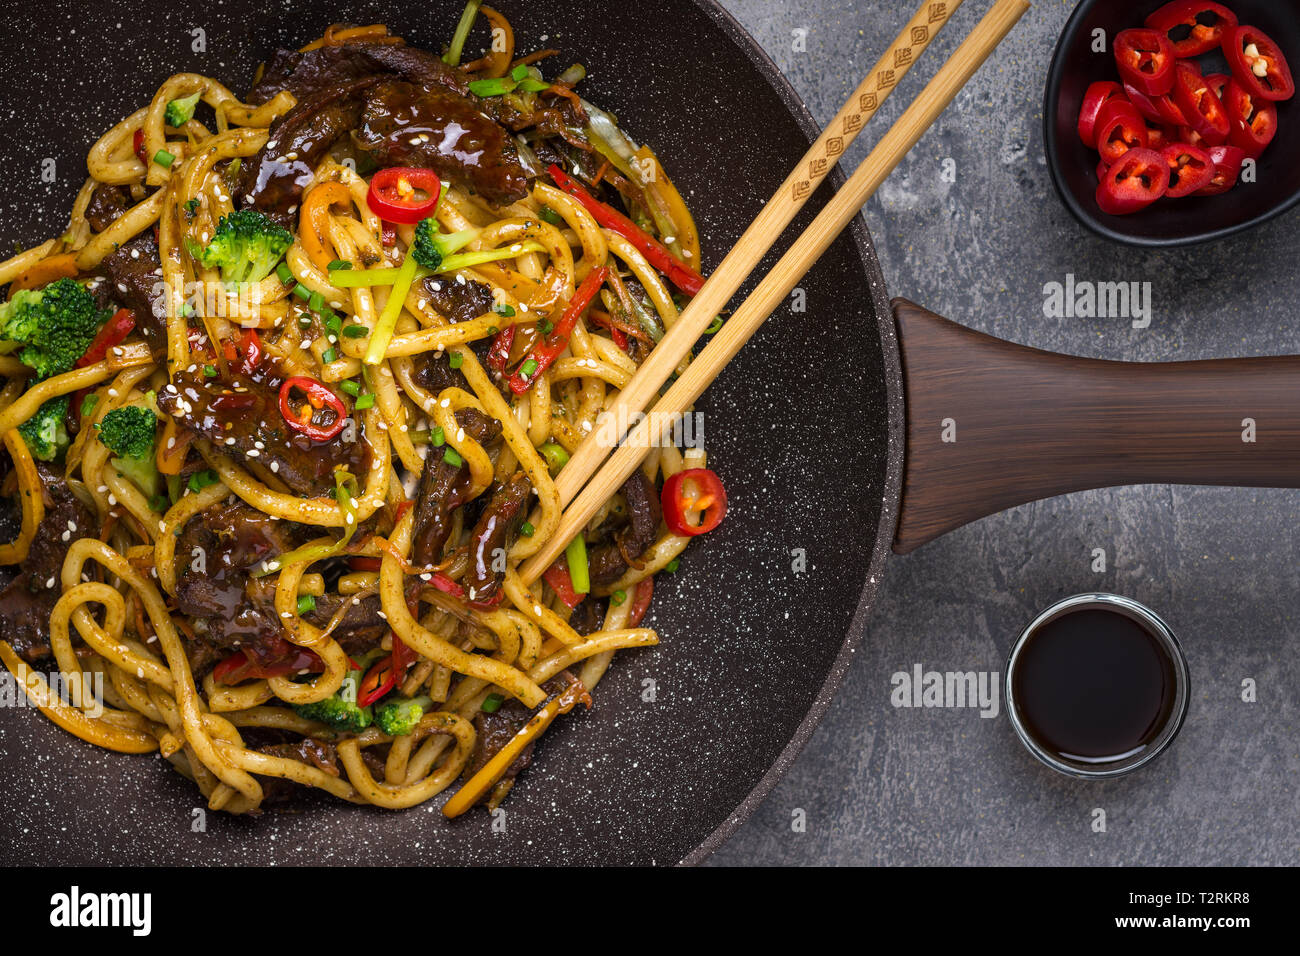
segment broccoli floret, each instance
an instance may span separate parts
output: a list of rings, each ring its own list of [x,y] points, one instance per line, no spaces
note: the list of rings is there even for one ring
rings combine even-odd
[[[323,723],[338,731],[359,732],[370,726],[373,720],[372,707],[359,707],[357,703],[357,692],[366,669],[373,655],[369,658],[363,658],[360,669],[351,669],[339,690],[329,698],[313,703],[293,706],[294,711],[303,718]]]
[[[420,266],[436,272],[441,268],[443,259],[462,248],[477,237],[478,230],[465,230],[450,234],[442,234],[438,232],[438,224],[432,217],[421,221],[416,227],[412,250],[412,256]]]
[[[170,127],[177,128],[182,126],[192,118],[197,104],[201,96],[201,92],[196,92],[190,96],[176,99],[169,102],[166,107],[164,116],[166,124]]]
[[[8,353],[17,350],[20,360],[35,370],[38,379],[44,379],[70,370],[82,356],[94,338],[106,314],[98,308],[92,295],[84,286],[70,278],[62,278],[39,290],[20,290],[6,303],[0,306],[0,352]]]
[[[19,431],[34,458],[47,462],[55,460],[64,452],[70,443],[65,421],[69,406],[69,396],[63,395],[45,402],[32,417],[19,426]]]
[[[155,452],[156,418],[152,411],[138,406],[126,406],[109,411],[97,426],[101,442],[118,456],[110,460],[110,464],[131,481],[148,497],[153,498],[161,494],[163,480],[156,467]]]
[[[198,258],[204,266],[219,268],[226,282],[259,282],[271,273],[292,242],[292,235],[265,215],[255,210],[236,210],[220,220],[217,231],[208,245],[199,252]]]
[[[431,699],[427,695],[412,699],[393,697],[379,704],[374,711],[375,724],[385,733],[391,736],[407,735],[413,732],[425,713],[432,705]]]

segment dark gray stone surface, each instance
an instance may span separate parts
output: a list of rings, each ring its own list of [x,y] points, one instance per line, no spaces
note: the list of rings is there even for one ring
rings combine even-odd
[[[1027,864],[1130,865],[1295,864],[1300,857],[1300,668],[1295,655],[1298,491],[1144,487],[1088,492],[1023,507],[966,527],[888,566],[884,588],[854,666],[811,744],[749,822],[711,860],[717,864]],[[1300,215],[1285,216],[1245,236],[1205,247],[1148,254],[1116,246],[1090,235],[1070,217],[1052,189],[1042,153],[1042,90],[1054,42],[1074,4],[1065,0],[1040,0],[865,210],[892,294],[906,296],[974,328],[1041,348],[1114,359],[1161,361],[1292,353],[1300,351]],[[1020,747],[1004,714],[984,720],[973,710],[896,709],[889,703],[891,675],[921,662],[927,669],[1001,671],[1014,635],[1042,608],[1062,596],[1089,590],[1112,590],[1148,603],[1172,624],[1189,658],[1193,683],[1188,720],[1171,750],[1135,776],[1102,784],[1070,781],[1040,766]],[[914,10],[911,0],[722,0],[785,71],[820,123],[829,119]],[[1128,320],[1045,319],[1043,286],[1071,274],[1092,281],[1151,281],[1155,314],[1149,329],[1135,331]],[[990,4],[974,0],[964,6],[864,136],[868,142],[889,126]],[[1241,701],[1246,678],[1258,685],[1258,703]],[[1094,548],[1106,549],[1107,571],[1092,571]],[[843,160],[849,172],[867,152],[861,143]],[[807,28],[807,51],[795,52],[793,31]],[[956,183],[941,177],[946,158],[956,160]],[[1105,833],[1093,829],[1097,809],[1105,811]]]

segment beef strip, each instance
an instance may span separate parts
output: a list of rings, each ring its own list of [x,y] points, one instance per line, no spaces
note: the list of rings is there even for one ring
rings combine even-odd
[[[159,249],[152,230],[146,230],[105,257],[101,265],[107,281],[98,287],[97,293],[132,311],[135,315],[137,329],[152,349],[163,349],[166,345],[165,303]]]
[[[108,228],[131,204],[129,192],[123,186],[101,183],[93,191],[85,212],[85,217],[93,232],[98,233]]]
[[[319,628],[325,629],[339,608],[348,605],[342,619],[330,634],[349,655],[357,655],[377,645],[388,630],[388,626],[382,614],[382,601],[377,593],[359,599],[334,593],[328,593],[315,599],[315,608],[303,616],[304,620]]]
[[[481,711],[475,715],[474,722],[476,733],[475,745],[463,775],[466,780],[471,778],[521,730],[533,713],[517,699],[511,699],[503,703],[495,712]],[[527,745],[509,766],[501,780],[512,780],[531,764],[535,742]],[[559,693],[577,680],[567,671],[563,671],[542,685],[549,697]]]
[[[334,490],[334,470],[345,467],[355,475],[363,475],[366,452],[364,441],[346,441],[347,429],[328,441],[319,442],[287,426],[279,408],[280,379],[275,365],[265,360],[257,369],[233,373],[233,379],[209,378],[197,367],[177,372],[172,383],[159,390],[156,400],[160,409],[186,427],[215,443],[226,453],[235,452],[268,468],[288,487],[299,495],[322,496]],[[318,424],[326,426],[335,413],[328,409],[317,412]]]
[[[49,655],[49,617],[61,592],[59,584],[64,561],[72,541],[92,533],[96,527],[94,513],[76,497],[60,474],[43,464],[37,465],[43,489],[45,514],[38,527],[27,558],[20,565],[20,571],[0,592],[0,639],[8,642],[21,657],[31,662]]]
[[[589,573],[592,584],[596,586],[608,585],[619,579],[656,540],[662,515],[661,506],[653,483],[638,469],[627,479],[621,490],[628,507],[628,523],[615,534],[613,540],[593,547],[589,554]]]
[[[256,735],[257,728],[250,728],[245,731],[245,742],[259,752],[272,756],[296,761],[315,768],[336,777],[341,773],[334,745],[328,741],[310,737],[295,740],[281,740],[288,735],[281,733]],[[282,808],[294,803],[309,790],[289,779],[255,774],[263,789],[261,808]],[[269,742],[262,743],[258,742],[261,736],[269,737]]]
[[[599,630],[603,619],[602,609],[596,599],[587,599],[578,604],[570,616],[568,624],[579,636],[587,636]]]
[[[355,128],[361,113],[363,92],[382,81],[380,77],[367,76],[315,90],[271,126],[269,142],[251,161],[242,164],[235,193],[243,203],[268,215],[287,227],[291,225],[292,212],[301,201],[302,191],[313,181],[315,169],[337,142]]]
[[[486,509],[475,524],[470,541],[470,565],[465,578],[467,598],[474,603],[490,604],[497,600],[505,573],[493,570],[496,554],[508,548],[518,524],[526,513],[532,498],[532,483],[524,473],[517,472],[496,488]]]
[[[451,528],[453,512],[463,504],[470,485],[469,467],[463,464],[453,466],[443,461],[444,447],[432,448],[424,463],[415,503],[412,557],[416,564],[428,566],[438,563]],[[479,444],[486,447],[496,440],[501,432],[501,423],[470,407],[456,412],[457,423]]]
[[[517,147],[506,130],[487,116],[475,102],[442,88],[421,86],[403,81],[389,81],[370,91],[354,138],[359,146],[372,154],[379,166],[431,167],[441,176],[476,192],[495,205],[504,205],[524,199],[528,193],[528,177],[519,159]]]
[[[327,88],[340,86],[375,74],[379,65],[356,46],[325,46],[305,51],[278,49],[266,64],[261,77],[248,93],[246,101],[254,106],[265,103],[282,91],[287,90],[299,101]]]

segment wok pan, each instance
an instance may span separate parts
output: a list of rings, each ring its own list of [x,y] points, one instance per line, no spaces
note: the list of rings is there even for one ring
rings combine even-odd
[[[664,637],[659,649],[620,655],[589,713],[569,715],[540,745],[536,759],[504,805],[504,832],[483,812],[446,823],[433,805],[397,814],[312,799],[299,810],[248,819],[201,813],[195,788],[155,760],[103,753],[27,712],[0,715],[0,846],[10,862],[47,864],[668,863],[700,861],[734,831],[793,759],[820,719],[862,633],[890,545],[903,552],[980,515],[1046,495],[1114,483],[1160,481],[1291,485],[1287,465],[1300,455],[1300,422],[1285,400],[1300,358],[1142,367],[1054,356],[991,339],[899,301],[891,311],[870,236],[860,218],[802,284],[807,310],[779,312],[701,401],[711,463],[726,479],[733,508],[724,526],[689,549],[679,574],[660,576],[650,622]],[[502,3],[524,49],[553,44],[592,69],[585,95],[615,112],[631,135],[654,145],[695,211],[710,265],[736,239],[816,134],[810,119],[771,61],[712,0],[673,0],[648,7],[611,1]],[[49,5],[21,0],[0,29],[24,58],[0,64],[4,153],[14,192],[0,235],[30,243],[58,231],[80,183],[85,151],[100,131],[147,100],[167,74],[183,70],[211,73],[240,89],[275,45],[299,45],[334,20],[383,21],[415,43],[436,49],[456,22],[459,0],[411,5],[325,2],[267,5],[228,0],[205,21],[187,10],[110,2],[78,15],[77,29],[27,35],[26,24],[49,21]],[[1245,416],[1260,422],[1259,443],[1238,448]],[[52,185],[39,180],[46,156],[61,173]],[[1225,400],[1244,378],[1249,371],[1250,395]],[[943,442],[944,419],[954,419],[957,441]]]

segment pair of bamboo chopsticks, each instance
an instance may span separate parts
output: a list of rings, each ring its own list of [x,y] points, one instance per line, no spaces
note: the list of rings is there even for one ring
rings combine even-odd
[[[622,424],[638,421],[615,449],[602,444],[597,435],[608,440],[608,429],[590,433],[560,472],[556,483],[565,512],[549,541],[519,568],[524,583],[533,584],[636,468],[676,418],[697,399],[828,248],[1030,7],[1026,0],[999,0],[816,218],[661,398],[650,404],[708,326],[758,264],[849,145],[963,1],[926,2],[754,221],[607,410],[621,433]],[[639,422],[635,413],[651,408]]]

